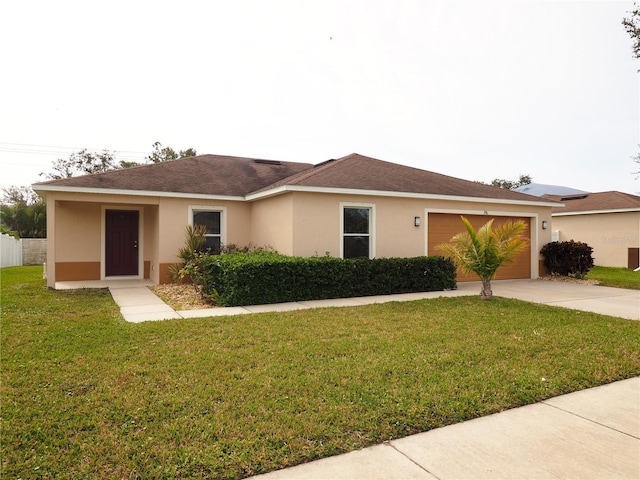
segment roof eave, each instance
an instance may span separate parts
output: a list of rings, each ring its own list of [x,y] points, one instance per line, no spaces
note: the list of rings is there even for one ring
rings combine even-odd
[[[120,189],[110,189],[90,187],[76,187],[36,184],[31,186],[35,192],[41,195],[43,191],[46,198],[46,192],[78,193],[129,196],[159,197],[172,198],[187,198],[217,200],[238,201],[245,201],[245,197],[241,196],[231,196],[193,193],[155,191],[138,190]]]
[[[640,212],[640,207],[633,207],[631,208],[618,209],[596,210],[575,211],[571,212],[556,212],[552,213],[552,217],[568,216],[583,215],[602,214],[615,213],[619,213]]]
[[[507,204],[529,206],[564,207],[561,203],[550,201],[533,201],[480,197],[404,192],[353,189],[326,187],[315,187],[291,185],[282,186],[243,196],[231,196],[191,193],[118,189],[110,189],[90,187],[76,187],[35,184],[31,187],[39,194],[50,192],[94,194],[130,196],[156,197],[175,198],[188,198],[214,200],[241,201],[254,201],[291,192],[300,192],[368,196],[373,196],[435,200],[462,201],[478,203]]]
[[[287,185],[250,194],[245,197],[247,201],[254,201],[290,192],[297,192],[320,193],[349,195],[370,196],[377,196],[403,198],[409,198],[435,200],[464,201],[478,203],[510,204],[528,206],[563,207],[564,204],[552,201],[533,201],[464,196],[403,192],[352,189],[325,187],[314,187],[291,185]]]

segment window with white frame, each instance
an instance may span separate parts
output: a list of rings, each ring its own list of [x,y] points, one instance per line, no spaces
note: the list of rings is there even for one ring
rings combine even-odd
[[[204,226],[206,230],[205,235],[204,249],[209,251],[215,254],[219,253],[222,245],[223,233],[223,214],[222,210],[218,210],[192,207],[190,210],[191,212],[191,223],[194,227],[199,225]]]
[[[371,258],[373,254],[373,239],[372,234],[373,214],[373,210],[371,206],[343,206],[342,245],[343,258],[358,258],[360,257]]]

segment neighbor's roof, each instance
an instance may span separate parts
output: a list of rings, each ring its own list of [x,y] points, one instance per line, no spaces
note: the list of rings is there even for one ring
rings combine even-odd
[[[523,185],[514,189],[515,191],[535,196],[552,195],[564,196],[569,195],[589,193],[585,191],[569,187],[564,186],[534,183]]]
[[[552,204],[552,200],[535,197],[517,192],[380,160],[354,153],[336,160],[330,160],[317,165],[216,155],[203,155],[79,177],[75,177],[35,184],[34,189],[38,191],[84,191],[108,193],[112,191],[119,193],[152,192],[257,198],[290,189],[305,190],[347,190],[353,193],[369,193],[382,192],[494,199],[505,201]]]
[[[640,196],[625,193],[617,191],[609,191],[605,192],[589,193],[563,196],[553,195],[544,195],[543,198],[564,203],[565,207],[555,207],[552,211],[552,215],[564,215],[594,213],[629,211],[640,211]]]

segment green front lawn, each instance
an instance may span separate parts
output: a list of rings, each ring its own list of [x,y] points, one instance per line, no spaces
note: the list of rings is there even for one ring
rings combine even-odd
[[[0,478],[239,478],[351,450],[530,403],[556,395],[640,375],[640,331],[638,322],[497,298],[485,302],[474,296],[366,306],[134,324],[125,323],[107,291],[54,292],[44,288],[40,267],[20,267],[1,270],[1,401],[2,409]]]
[[[598,280],[600,285],[614,287],[640,290],[640,272],[635,272],[631,269],[625,268],[608,267],[594,266],[589,272],[586,277],[588,279]]]

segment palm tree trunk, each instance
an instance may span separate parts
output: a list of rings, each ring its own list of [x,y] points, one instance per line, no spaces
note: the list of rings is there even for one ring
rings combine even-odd
[[[481,295],[481,299],[486,300],[490,300],[492,297],[491,281],[490,277],[486,278],[482,278],[482,287],[480,295]]]

